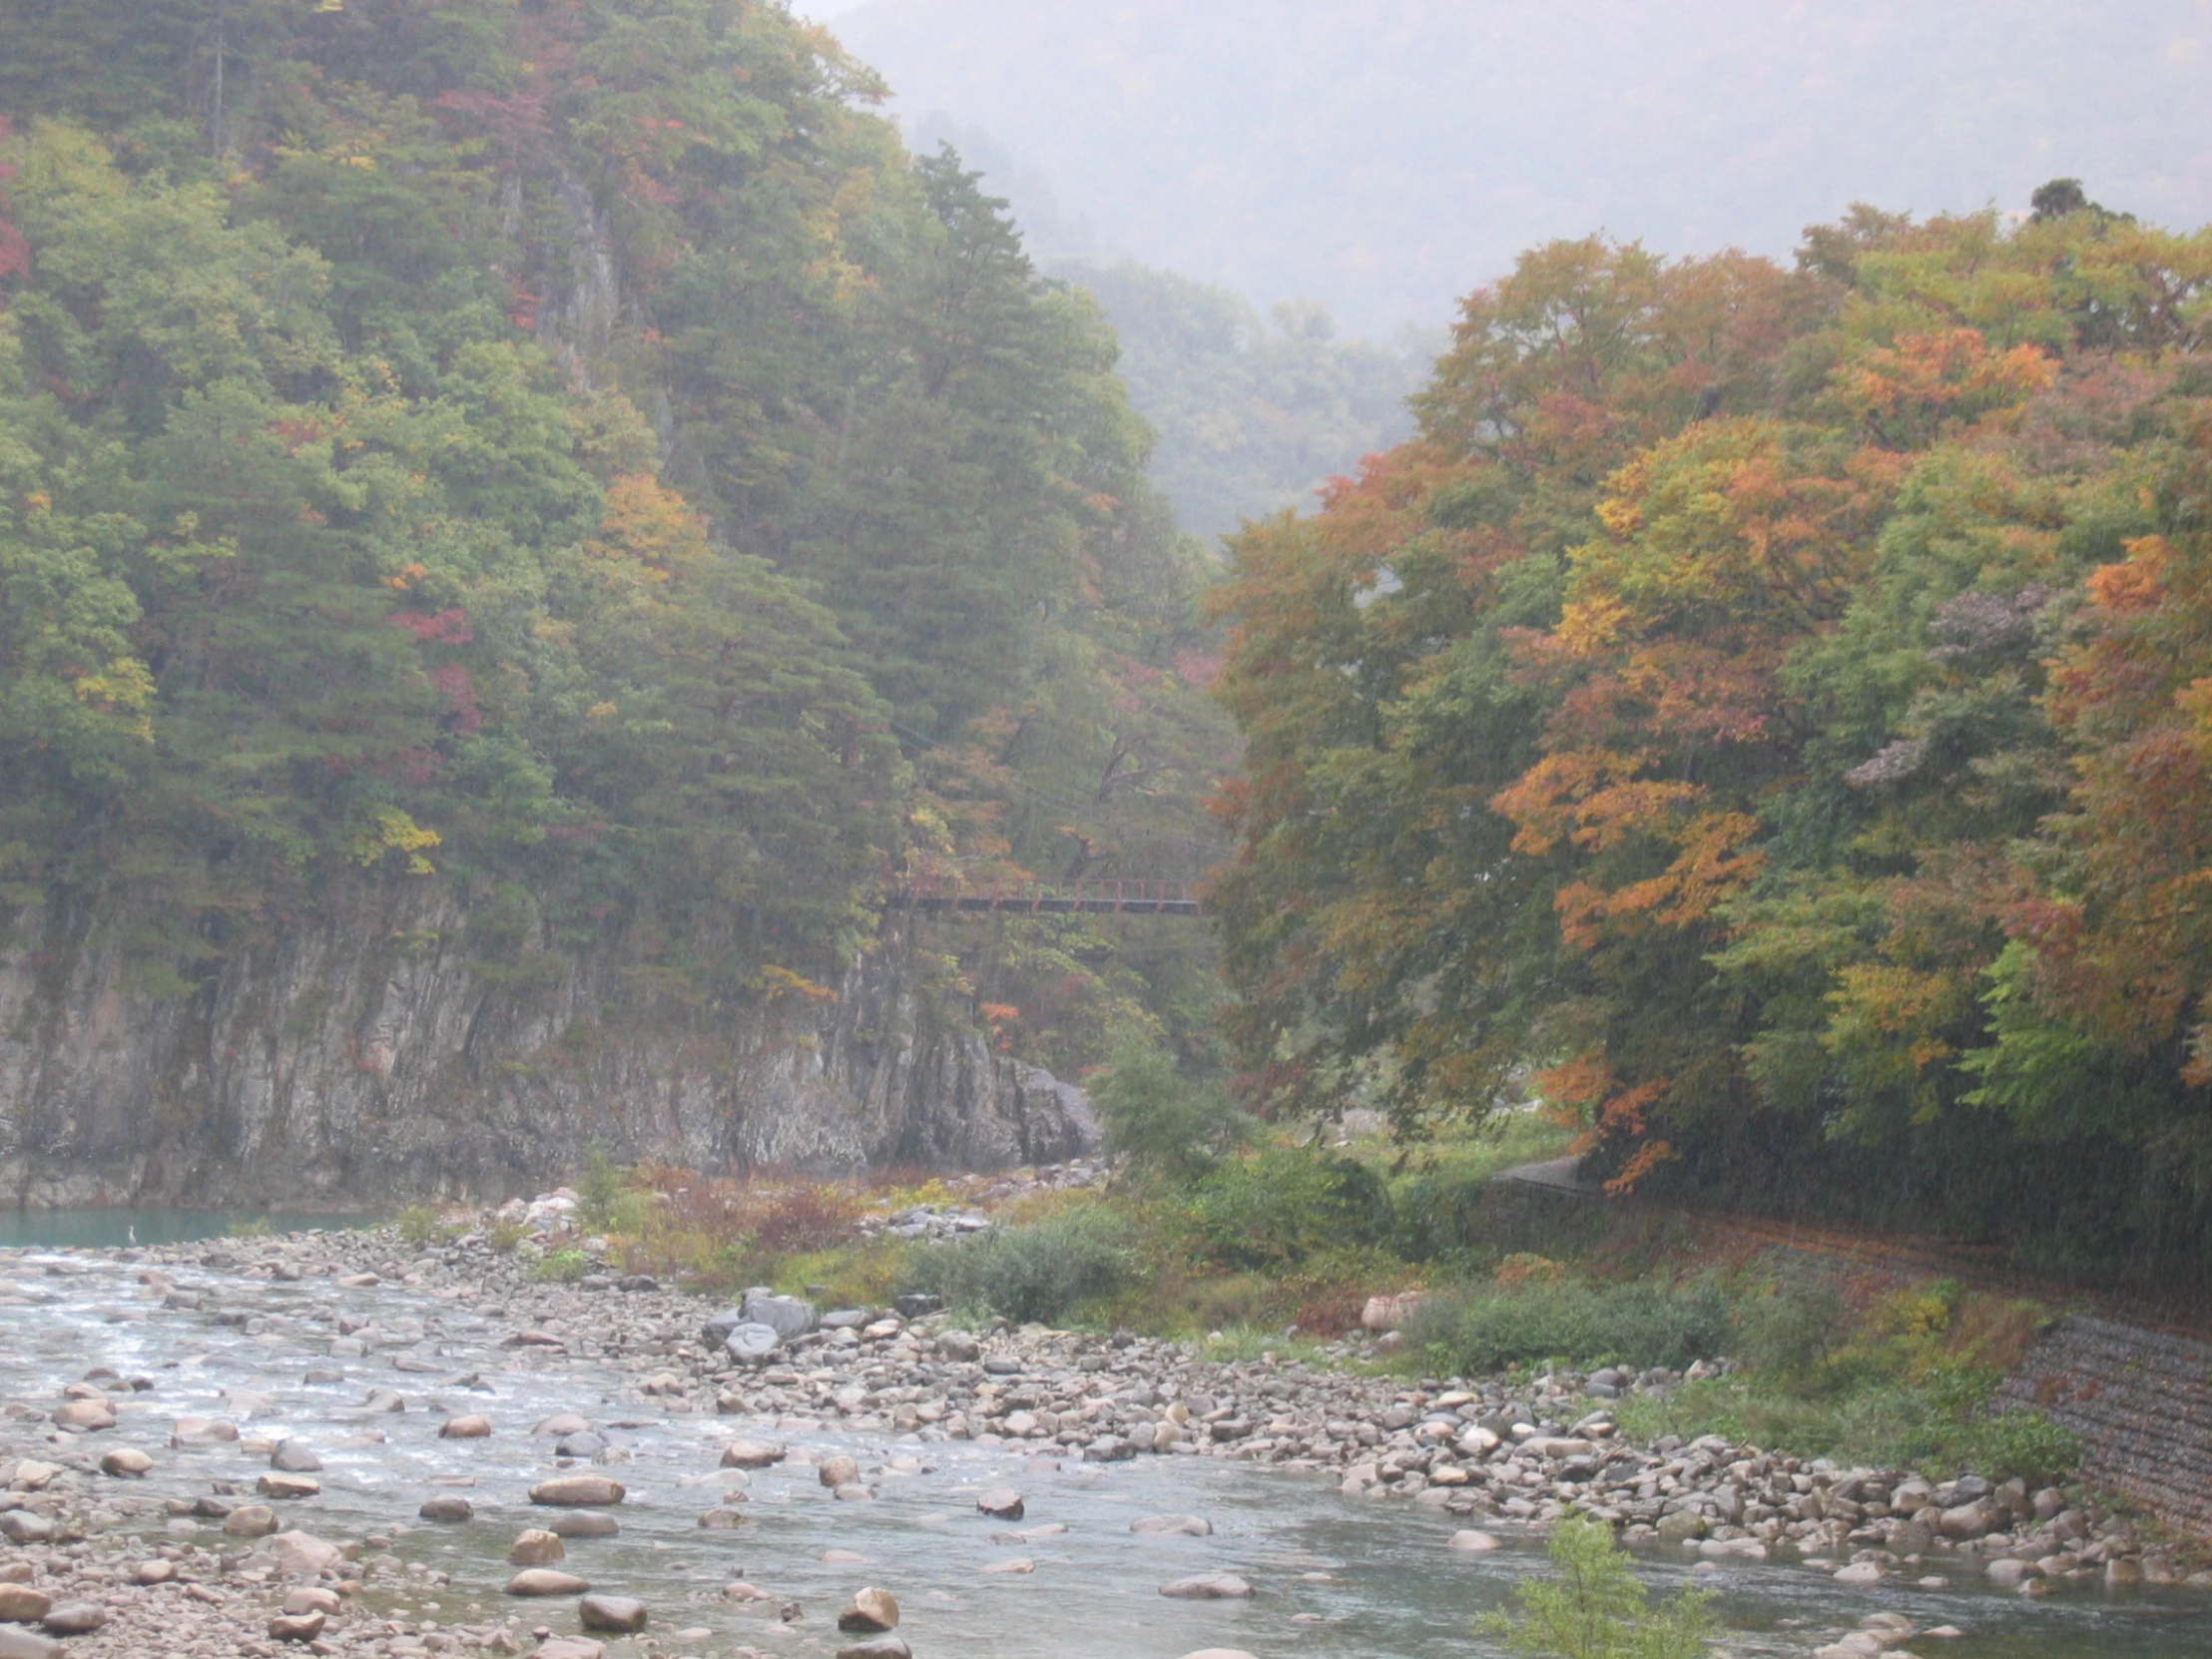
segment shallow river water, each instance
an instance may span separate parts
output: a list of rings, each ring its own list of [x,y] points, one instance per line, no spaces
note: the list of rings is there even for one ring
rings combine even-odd
[[[371,1592],[377,1610],[454,1625],[511,1614],[573,1632],[570,1604],[507,1600],[504,1551],[517,1531],[542,1519],[524,1493],[551,1472],[549,1443],[528,1431],[541,1416],[570,1409],[594,1418],[630,1459],[606,1470],[629,1485],[618,1538],[570,1541],[566,1566],[605,1591],[641,1596],[654,1608],[656,1635],[610,1646],[610,1654],[828,1653],[841,1601],[863,1582],[892,1588],[906,1612],[900,1630],[920,1659],[1173,1659],[1200,1647],[1242,1647],[1265,1659],[1476,1659],[1499,1651],[1471,1628],[1542,1556],[1532,1536],[1486,1556],[1451,1552],[1452,1518],[1402,1504],[1347,1498],[1325,1479],[1188,1456],[1052,1466],[1003,1446],[844,1436],[821,1427],[664,1412],[635,1402],[634,1379],[587,1361],[499,1349],[505,1328],[428,1294],[389,1287],[347,1291],[186,1269],[179,1281],[249,1323],[235,1326],[147,1301],[129,1265],[60,1251],[0,1252],[0,1397],[50,1407],[64,1383],[99,1366],[155,1380],[97,1445],[139,1444],[160,1467],[132,1496],[201,1496],[216,1479],[250,1483],[267,1463],[232,1446],[171,1452],[169,1421],[182,1413],[238,1417],[249,1434],[302,1436],[323,1460],[321,1497],[282,1507],[284,1522],[332,1538],[392,1534],[397,1555],[451,1573],[451,1585],[419,1593]],[[1756,1562],[1693,1574],[1669,1558],[1646,1558],[1643,1572],[1660,1589],[1693,1580],[1719,1590],[1732,1655],[1803,1655],[1881,1609],[1967,1634],[1911,1644],[1926,1659],[2168,1659],[2212,1654],[2212,1603],[2194,1592],[2074,1592],[2032,1603],[1980,1587],[1846,1589],[1811,1569]],[[304,1386],[306,1366],[324,1363],[338,1309],[389,1330],[413,1319],[430,1327],[412,1353],[443,1368],[434,1378],[394,1372],[389,1349],[343,1363],[344,1383]],[[696,1520],[743,1477],[716,1468],[719,1445],[735,1431],[788,1442],[796,1462],[751,1475],[742,1530],[703,1530]],[[1222,1569],[1247,1576],[1260,1592],[1249,1602],[1183,1603],[1156,1593],[1170,1579]],[[851,1453],[881,1493],[874,1503],[835,1501],[798,1457]],[[795,1626],[726,1602],[720,1588],[740,1576],[805,1610]],[[1187,1510],[1214,1521],[1209,1538],[1133,1537],[1134,1517]],[[417,1505],[443,1490],[469,1496],[477,1518],[457,1527],[414,1522]],[[976,1490],[1009,1483],[1027,1494],[1027,1517],[1005,1523],[975,1513]],[[490,1439],[439,1441],[435,1429],[448,1411],[483,1411],[496,1425]],[[366,1390],[380,1384],[407,1397],[402,1414],[363,1411]],[[270,1395],[274,1410],[251,1417],[224,1398],[225,1389]],[[1061,1523],[1066,1535],[1006,1543],[992,1534]],[[863,1554],[867,1565],[824,1563],[829,1548]],[[1016,1557],[1034,1562],[1033,1573],[985,1572]],[[712,1634],[676,1644],[666,1634],[690,1627]],[[213,1545],[217,1527],[201,1522],[191,1535]]]

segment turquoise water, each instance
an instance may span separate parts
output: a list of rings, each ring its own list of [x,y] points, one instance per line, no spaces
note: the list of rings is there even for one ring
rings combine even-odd
[[[364,1224],[355,1218],[249,1210],[215,1210],[84,1208],[0,1210],[0,1248],[32,1246],[79,1248],[121,1247],[135,1240],[142,1245],[189,1242],[234,1234],[245,1228],[280,1233],[319,1228],[336,1230]]]

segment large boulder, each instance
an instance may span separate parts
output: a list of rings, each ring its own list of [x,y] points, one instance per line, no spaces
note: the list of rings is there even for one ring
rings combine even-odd
[[[803,1299],[759,1291],[748,1292],[743,1305],[744,1324],[766,1325],[776,1331],[780,1339],[789,1342],[814,1330],[817,1324],[817,1313],[813,1305]]]

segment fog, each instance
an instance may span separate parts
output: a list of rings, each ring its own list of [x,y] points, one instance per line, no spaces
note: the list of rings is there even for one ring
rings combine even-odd
[[[980,131],[1004,149],[998,184],[1028,221],[1081,227],[1092,247],[1231,286],[1263,304],[1295,294],[1321,298],[1356,333],[1443,321],[1458,293],[1503,271],[1532,242],[1602,230],[1674,253],[1731,245],[1786,256],[1805,224],[1833,217],[1855,200],[1917,212],[2025,207],[2029,190],[2052,176],[2080,176],[2098,201],[2174,227],[2212,219],[2212,0],[802,0],[890,81],[901,118]]]

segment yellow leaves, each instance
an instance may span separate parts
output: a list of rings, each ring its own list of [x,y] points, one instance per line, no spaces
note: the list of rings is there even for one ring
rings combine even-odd
[[[111,661],[102,673],[80,676],[71,682],[71,692],[78,702],[107,713],[142,712],[152,707],[156,697],[156,682],[148,666],[134,658],[120,657]],[[151,728],[146,726],[141,734],[148,743],[152,741]]]
[[[1569,601],[1563,608],[1560,622],[1553,632],[1552,639],[1571,656],[1583,658],[1599,655],[1619,643],[1631,614],[1626,604],[1611,595],[1601,594]]]
[[[423,854],[425,849],[442,843],[442,834],[418,826],[407,813],[393,808],[381,808],[374,813],[374,828],[357,833],[348,845],[347,852],[352,861],[363,867],[373,867],[392,853],[404,854],[406,871],[413,874],[434,874],[435,865]]]
[[[35,491],[27,494],[24,498],[26,508],[33,513],[43,513],[49,511],[52,504],[50,495],[42,491]]]
[[[635,562],[645,580],[660,581],[709,561],[711,552],[705,520],[677,493],[649,474],[626,474],[607,485],[600,537],[586,543],[586,551],[603,560]]]
[[[771,1002],[797,999],[805,1003],[816,1004],[834,999],[837,993],[834,989],[812,981],[796,971],[774,964],[765,964],[748,982],[750,987],[761,993]]]
[[[617,713],[617,705],[612,702],[602,701],[591,706],[586,712],[585,719],[595,722],[603,721],[612,717]]]
[[[384,585],[398,592],[406,592],[429,575],[428,567],[420,562],[411,562],[399,571],[384,579]]]
[[[344,157],[342,165],[361,171],[374,173],[378,165],[374,157],[363,155],[355,155]]]

